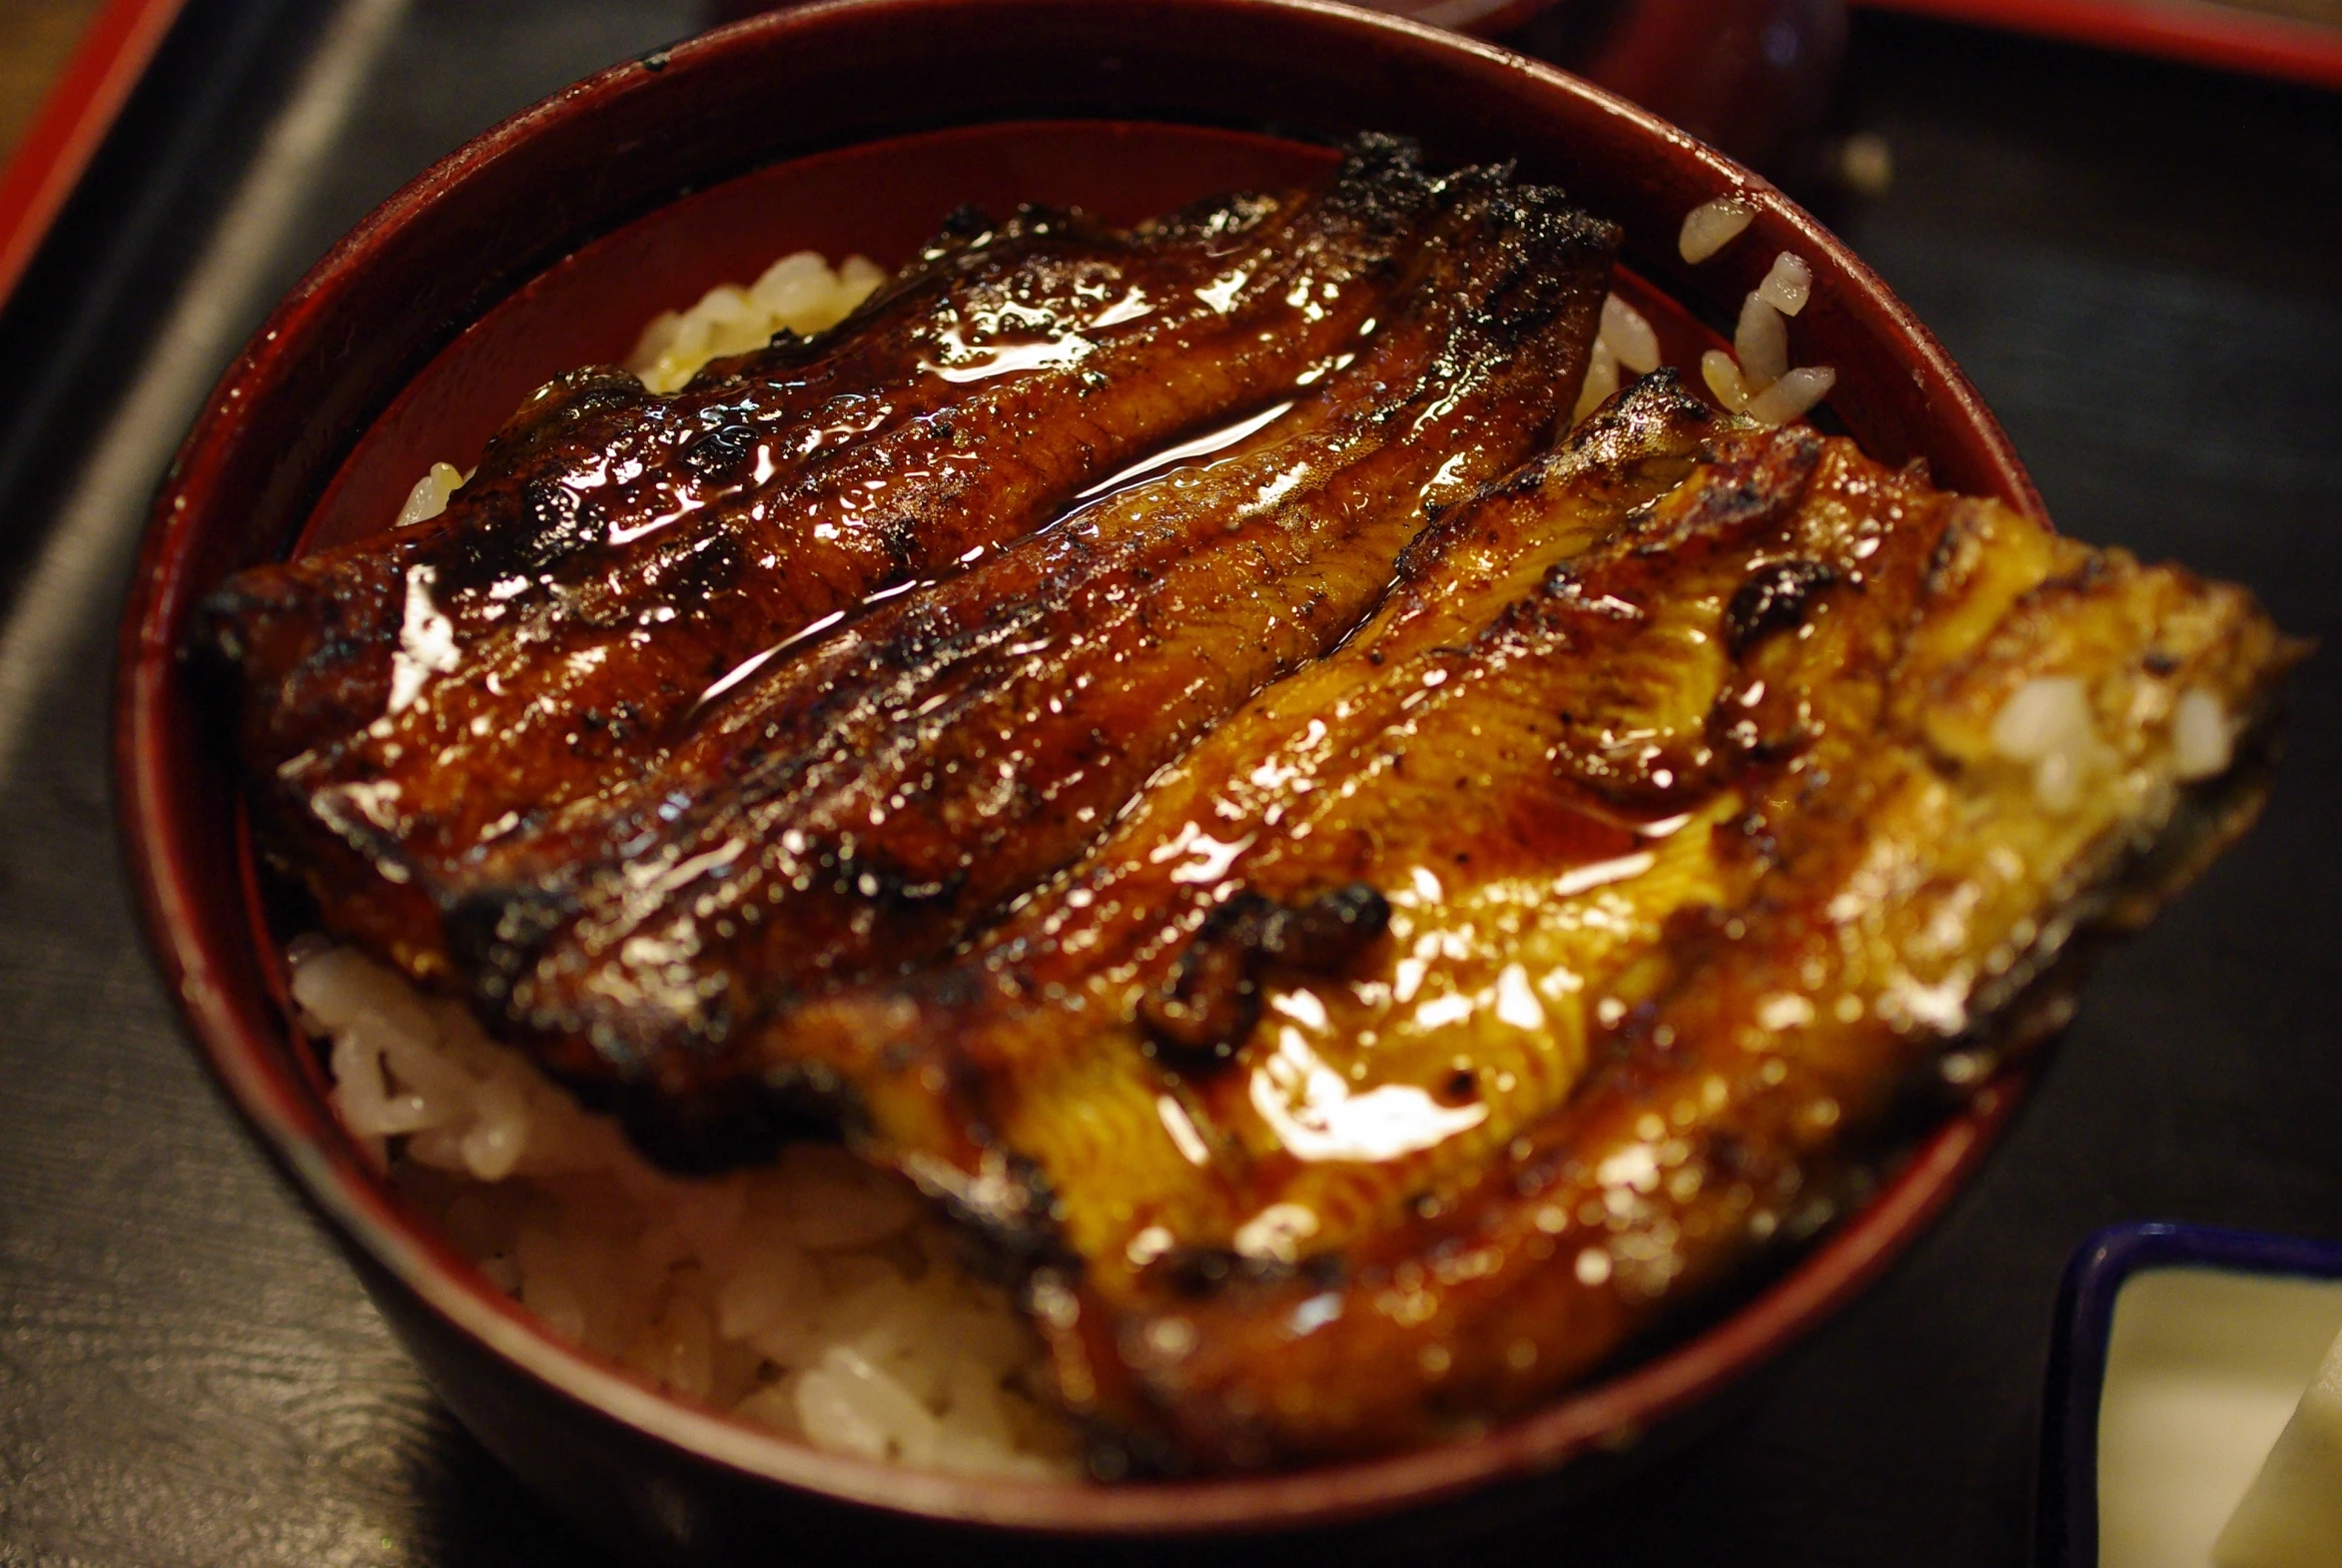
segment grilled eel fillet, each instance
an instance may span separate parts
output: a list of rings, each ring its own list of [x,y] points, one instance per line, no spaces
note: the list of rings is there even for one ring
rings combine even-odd
[[[1988,1057],[2061,1018],[2079,933],[2141,921],[2258,807],[2249,744],[2296,653],[2242,591],[2061,538],[1994,502],[1949,496],[1808,429],[1726,430],[1657,378],[1621,396],[1563,446],[1426,532],[1380,613],[1339,652],[1259,695],[1154,785],[1109,838],[946,971],[826,998],[768,1026],[768,1049],[794,1071],[820,1060],[850,1095],[864,1152],[908,1173],[1033,1261],[1028,1294],[1066,1401],[1151,1465],[1237,1467],[1353,1455],[1469,1434],[1587,1375],[1777,1237],[1805,1226],[1884,1141],[1900,1096],[1977,1080]]]
[[[765,1012],[831,986],[938,959],[992,911],[1082,853],[1147,779],[1262,686],[1326,652],[1357,626],[1387,589],[1396,556],[1431,516],[1543,443],[1583,374],[1617,234],[1547,190],[1477,169],[1442,182],[1442,207],[1385,324],[1282,416],[1230,451],[1103,498],[1036,537],[945,580],[879,604],[829,638],[746,678],[630,790],[563,811],[480,860],[480,883],[449,902],[452,950],[489,1014],[570,1083],[614,1089],[638,1144],[668,1163],[705,1168],[766,1152],[803,1088],[769,1052],[744,1052]]]
[[[329,553],[240,573],[208,605],[200,638],[237,688],[245,770],[255,783],[265,839],[305,874],[332,922],[428,980],[444,965],[422,879],[460,880],[466,859],[563,801],[587,798],[659,755],[707,688],[752,655],[881,591],[1005,545],[1055,516],[1081,491],[1173,440],[1285,397],[1383,311],[1439,200],[1408,143],[1365,138],[1322,193],[1231,197],[1123,234],[1064,213],[1028,212],[997,229],[966,215],[901,279],[835,331],[711,366],[682,393],[656,397],[621,371],[583,371],[545,388],[499,434],[441,517]]]

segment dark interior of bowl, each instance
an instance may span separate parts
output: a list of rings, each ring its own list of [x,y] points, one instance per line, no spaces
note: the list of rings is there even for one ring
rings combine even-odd
[[[1646,1429],[1759,1361],[1871,1278],[1960,1184],[2013,1098],[1993,1091],[1936,1132],[1866,1207],[1738,1310],[1652,1358],[1476,1444],[1294,1474],[1109,1488],[968,1482],[828,1456],[666,1400],[547,1338],[388,1192],[336,1127],[273,994],[274,953],[236,913],[251,883],[227,763],[176,656],[190,608],[228,572],[252,560],[380,530],[433,459],[465,465],[524,393],[563,369],[621,358],[647,318],[799,249],[901,262],[956,205],[1074,204],[1124,222],[1222,190],[1305,181],[1328,168],[1339,136],[1367,127],[1418,135],[1441,162],[1510,157],[1628,230],[1629,295],[1650,307],[1671,362],[1688,367],[1782,249],[1815,265],[1815,302],[1794,326],[1796,360],[1839,369],[1831,412],[1878,458],[1926,458],[1942,484],[2039,507],[2004,438],[1935,343],[1842,248],[1761,182],[1645,116],[1544,68],[1441,35],[1326,8],[1203,0],[1097,6],[1086,0],[878,0],[771,16],[607,73],[481,139],[392,200],[302,284],[231,372],[166,487],[125,632],[119,749],[126,834],[152,940],[211,1064],[267,1146],[335,1225],[380,1301],[451,1404],[507,1463],[574,1514],[675,1554],[715,1560],[783,1520],[854,1533],[934,1521],[1044,1529],[1072,1538],[1328,1525],[1510,1482],[1519,1498],[1543,1498],[1553,1467]],[[1705,267],[1686,268],[1673,245],[1684,212],[1723,193],[1744,193],[1758,210],[1750,233]]]

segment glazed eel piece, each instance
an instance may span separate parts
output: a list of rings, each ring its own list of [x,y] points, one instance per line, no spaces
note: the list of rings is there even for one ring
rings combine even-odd
[[[1423,521],[1544,442],[1583,375],[1617,231],[1498,170],[1465,170],[1442,183],[1442,207],[1389,321],[1282,416],[1236,447],[1103,498],[1021,545],[874,607],[824,640],[745,679],[629,792],[577,805],[480,861],[480,880],[451,905],[451,947],[485,1012],[572,1085],[615,1092],[637,1143],[668,1163],[706,1168],[761,1154],[784,1128],[787,1106],[832,1086],[794,1078],[753,1028],[768,1010],[837,984],[937,959],[982,919],[1081,853],[1146,779],[1263,685],[1328,651],[1372,609]]]
[[[303,871],[333,924],[428,980],[441,967],[435,917],[415,882],[655,757],[706,690],[746,658],[879,592],[1004,545],[1046,521],[1086,488],[1171,442],[1285,397],[1380,314],[1437,200],[1408,143],[1362,139],[1322,193],[1214,201],[1125,235],[1072,215],[1031,212],[995,229],[967,217],[905,277],[833,332],[712,366],[679,394],[654,396],[620,371],[582,371],[546,389],[498,435],[441,517],[336,551],[239,574],[207,606],[203,636],[237,688],[245,763],[269,846]]]
[[[1260,695],[1156,784],[1116,832],[947,973],[825,998],[786,1022],[788,1061],[820,1060],[855,1090],[864,1152],[909,1174],[1030,1261],[1029,1306],[1052,1345],[1061,1394],[1143,1466],[1246,1467],[1374,1452],[1475,1434],[1597,1370],[1771,1242],[1812,1229],[1920,1089],[1939,1110],[2006,1051],[2060,1019],[2084,931],[2141,921],[2257,808],[2253,740],[2296,653],[2243,592],[2057,537],[1996,503],[1952,497],[1804,428],[1715,432],[1679,484],[1703,418],[1646,382],[1548,458],[1426,535],[1389,606],[1337,655]]]

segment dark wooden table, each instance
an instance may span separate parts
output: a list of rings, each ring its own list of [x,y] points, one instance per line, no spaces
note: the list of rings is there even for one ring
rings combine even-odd
[[[284,0],[199,0],[0,331],[0,566],[10,598],[0,668],[0,1565],[579,1564],[599,1560],[503,1475],[434,1402],[314,1224],[248,1145],[186,1050],[134,937],[115,865],[104,746],[111,619],[138,510],[212,373],[305,263],[396,183],[494,118],[591,68],[694,29],[693,0],[366,0],[336,10]],[[2097,1224],[2161,1215],[2342,1237],[2341,677],[2329,652],[2296,679],[2290,747],[2265,823],[2152,931],[2105,965],[2032,1102],[1984,1176],[1885,1283],[1744,1391],[1703,1436],[1587,1506],[1509,1531],[1485,1555],[1528,1562],[1972,1565],[2025,1559],[2040,1381],[2059,1266]],[[1880,131],[1896,152],[1896,183],[1877,199],[1822,196],[1830,215],[1951,347],[2006,421],[2064,528],[2252,583],[2291,630],[2332,638],[2342,582],[2342,99],[1908,22],[1863,18],[1854,34],[1838,128]]]

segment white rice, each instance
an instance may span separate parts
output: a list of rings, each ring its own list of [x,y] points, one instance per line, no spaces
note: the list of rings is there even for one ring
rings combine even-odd
[[[777,260],[747,289],[726,283],[710,291],[686,312],[664,311],[647,325],[625,364],[652,392],[667,393],[681,389],[710,360],[761,348],[783,329],[806,337],[842,322],[886,277],[867,257],[851,256],[834,271],[817,252],[797,252]],[[395,522],[399,527],[433,518],[444,512],[449,496],[469,478],[446,462],[435,462],[411,490]]]
[[[465,482],[468,476],[447,463],[435,461],[411,490],[395,522],[400,527],[437,517],[444,512],[450,495]]]
[[[1598,337],[1592,346],[1579,396],[1572,414],[1572,424],[1584,420],[1619,390],[1621,380],[1619,363],[1607,339]]]
[[[1810,297],[1812,285],[1811,268],[1793,253],[1781,252],[1756,294],[1785,316],[1794,317],[1801,313]]]
[[[1829,366],[1797,367],[1793,364],[1786,319],[1800,315],[1812,297],[1814,281],[1812,266],[1793,253],[1781,252],[1757,288],[1744,298],[1731,353],[1713,349],[1703,354],[1699,370],[1712,398],[1723,410],[1775,427],[1805,416],[1827,396],[1837,378]],[[1641,375],[1657,368],[1662,355],[1657,335],[1648,322],[1614,295],[1605,299],[1601,326],[1572,421],[1581,421],[1617,390],[1623,371]],[[1683,260],[1696,266],[1711,259],[1747,229],[1756,214],[1752,202],[1730,195],[1699,205],[1686,214],[1678,241]]]
[[[2174,707],[2171,731],[2175,775],[2182,780],[2193,781],[2215,776],[2228,770],[2233,754],[2233,724],[2225,705],[2215,694],[2192,687],[2181,694]]]
[[[1798,419],[1820,403],[1836,383],[1836,371],[1828,366],[1794,367],[1786,319],[1801,314],[1813,295],[1812,267],[1791,252],[1780,253],[1757,289],[1746,295],[1736,326],[1733,351],[1709,350],[1701,357],[1701,375],[1714,400],[1727,411],[1742,414],[1760,425],[1777,426]],[[1711,203],[1686,219],[1686,258],[1696,262],[1689,239],[1696,219],[1719,204]]]
[[[1835,371],[1828,367],[1806,367],[1787,371],[1776,381],[1748,400],[1743,411],[1760,424],[1778,426],[1801,416],[1821,401],[1835,384]]]
[[[815,252],[800,252],[779,259],[746,289],[728,283],[712,290],[686,312],[663,312],[648,324],[626,364],[654,393],[678,391],[710,360],[761,348],[782,329],[806,336],[837,325],[886,278],[882,270],[863,256],[851,256],[835,271]]]
[[[1746,409],[1750,399],[1750,392],[1737,363],[1728,352],[1711,349],[1703,354],[1701,362],[1702,377],[1711,393],[1726,411],[1738,413]]]
[[[1644,317],[1615,295],[1605,297],[1601,315],[1600,342],[1609,348],[1619,366],[1636,375],[1646,375],[1658,369],[1662,360],[1662,350],[1655,331]]]
[[[1791,370],[1786,322],[1782,314],[1757,292],[1745,297],[1734,336],[1734,352],[1746,385],[1754,393],[1770,386]]]
[[[2032,765],[2035,799],[2047,812],[2060,813],[2072,811],[2080,803],[2086,783],[2116,767],[2120,759],[2100,737],[2089,691],[2079,677],[2041,676],[2027,680],[2004,701],[1993,720],[1990,737],[1997,753],[2011,760]]]
[[[1679,235],[1679,251],[1685,262],[1697,265],[1712,258],[1747,228],[1754,216],[1754,205],[1739,197],[1719,197],[1692,209],[1686,216]]]
[[[1065,1479],[1079,1474],[1071,1432],[1042,1402],[1045,1372],[1039,1343],[1004,1291],[972,1274],[962,1262],[960,1239],[907,1182],[829,1145],[791,1145],[772,1168],[689,1181],[655,1171],[631,1150],[611,1119],[583,1112],[518,1053],[489,1040],[461,1004],[424,996],[359,951],[308,938],[291,952],[294,994],[308,1028],[330,1045],[336,1110],[402,1190],[438,1219],[450,1241],[556,1334],[681,1397],[833,1450],[930,1469]]]

